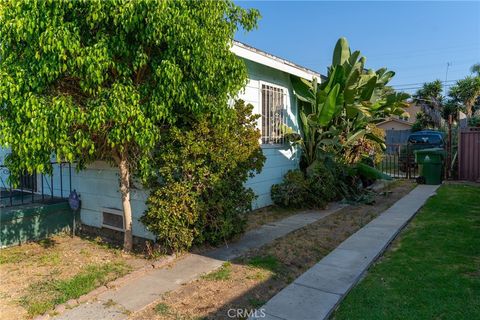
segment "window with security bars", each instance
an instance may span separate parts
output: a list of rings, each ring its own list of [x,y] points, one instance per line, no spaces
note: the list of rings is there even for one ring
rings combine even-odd
[[[282,144],[286,141],[283,135],[283,126],[286,122],[285,93],[283,89],[267,85],[262,85],[261,91],[262,93],[262,144]]]

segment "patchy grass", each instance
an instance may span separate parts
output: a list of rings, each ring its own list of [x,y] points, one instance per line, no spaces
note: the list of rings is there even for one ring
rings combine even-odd
[[[177,289],[162,296],[157,302],[169,305],[169,314],[158,314],[153,307],[138,314],[133,315],[131,319],[139,320],[182,319],[228,319],[228,309],[235,309],[249,310],[258,308],[341,243],[345,239],[386,209],[410,191],[416,185],[407,181],[403,181],[392,187],[391,192],[376,194],[374,206],[363,204],[347,207],[316,222],[293,232],[261,248],[252,250],[240,258],[234,260],[228,268],[229,276],[221,281],[213,281],[204,277],[184,285]]]
[[[38,260],[39,263],[43,265],[48,265],[55,266],[59,264],[60,264],[61,260],[60,254],[57,252],[51,252],[41,256],[40,257]]]
[[[0,249],[0,265],[7,264],[12,264],[21,262],[29,258],[29,254],[20,247],[10,247],[12,248],[4,249]]]
[[[1,279],[0,294],[0,312],[2,319],[27,319],[35,315],[49,311],[56,305],[84,294],[122,275],[131,270],[143,267],[148,261],[139,256],[122,253],[120,249],[116,249],[97,242],[67,235],[60,235],[44,240],[25,244],[0,250],[0,275]]]
[[[169,309],[170,309],[168,305],[164,303],[160,303],[155,306],[155,312],[159,315],[167,315],[169,313]]]
[[[107,300],[104,304],[103,302],[103,305],[108,308],[109,307],[111,307],[117,305],[117,303],[111,299]]]
[[[250,230],[258,228],[266,224],[274,222],[292,215],[298,213],[298,211],[293,209],[283,208],[273,205],[268,207],[259,209],[252,212],[248,214],[248,218],[246,230]]]
[[[372,267],[364,280],[350,292],[334,315],[334,319],[477,319],[480,314],[480,238],[480,187],[460,185],[444,185],[439,189],[438,194],[430,199],[381,259]]]
[[[85,294],[106,283],[126,274],[131,268],[126,264],[119,261],[114,263],[108,263],[101,265],[91,265],[87,266],[77,274],[71,278],[63,280],[58,280],[52,279],[34,283],[28,287],[26,294],[20,298],[21,305],[27,310],[28,314],[32,316],[44,313],[54,308],[55,305],[63,303],[71,299],[75,299]]]
[[[259,299],[252,297],[254,298],[248,298],[248,302],[252,308],[257,309],[264,305],[267,301],[263,300],[259,300]]]
[[[248,265],[253,267],[255,268],[259,268],[267,270],[274,272],[278,272],[280,267],[280,264],[278,260],[275,256],[269,255],[267,256],[257,256],[252,258],[248,261]]]
[[[206,280],[215,281],[224,281],[229,279],[231,275],[231,272],[232,266],[230,262],[226,262],[217,270],[209,273],[203,276],[202,278]]]

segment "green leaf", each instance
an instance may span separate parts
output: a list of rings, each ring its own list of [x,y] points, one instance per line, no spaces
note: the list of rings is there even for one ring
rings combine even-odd
[[[319,111],[320,115],[319,116],[319,122],[321,126],[327,126],[330,122],[331,121],[333,116],[336,109],[336,102],[338,94],[340,89],[340,85],[336,84],[333,89],[332,89],[328,95],[326,100]]]
[[[360,72],[358,69],[354,69],[347,79],[345,87],[345,91],[344,95],[345,103],[350,104],[352,104],[355,100],[355,95],[357,91],[357,84],[360,77]]]
[[[348,42],[346,38],[343,37],[338,40],[334,49],[334,51],[332,61],[332,66],[341,65],[343,65],[345,61],[349,60],[350,54],[350,50]]]
[[[377,77],[375,76],[369,79],[369,80],[365,85],[363,89],[360,97],[362,101],[366,101],[370,100],[374,91],[377,81]]]
[[[295,76],[291,75],[290,77],[291,81],[294,91],[295,96],[300,100],[309,103],[313,104],[315,102],[315,98],[312,92],[312,85],[308,82],[305,80]]]
[[[345,144],[348,145],[353,143],[357,140],[361,138],[366,134],[366,130],[364,129],[362,129],[348,136],[346,141]]]

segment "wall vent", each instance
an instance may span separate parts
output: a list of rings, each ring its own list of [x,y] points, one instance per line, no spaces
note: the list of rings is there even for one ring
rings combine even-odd
[[[102,227],[124,232],[124,224],[123,211],[118,209],[112,208],[103,208],[102,211],[103,219],[102,223]]]

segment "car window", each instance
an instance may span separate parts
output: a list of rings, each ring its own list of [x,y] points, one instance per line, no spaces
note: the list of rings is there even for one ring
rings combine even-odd
[[[408,142],[414,144],[441,144],[442,140],[440,136],[438,135],[432,135],[425,134],[421,135],[413,135],[409,137]]]

